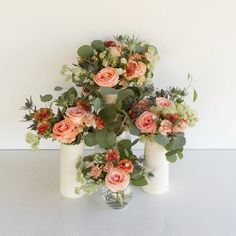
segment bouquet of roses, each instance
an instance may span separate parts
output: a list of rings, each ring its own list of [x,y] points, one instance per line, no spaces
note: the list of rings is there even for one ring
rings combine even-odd
[[[53,101],[53,96],[50,94],[45,95],[40,97],[42,102],[45,103],[45,106],[38,108],[33,104],[32,98],[26,99],[25,106],[21,109],[29,111],[24,117],[24,121],[32,122],[28,128],[36,132],[34,133],[28,133],[26,136],[26,141],[31,144],[32,149],[35,150],[38,148],[39,143],[41,139],[48,139],[57,140],[65,144],[79,144],[83,138],[84,133],[88,131],[95,123],[95,118],[91,111],[92,111],[91,105],[89,101],[84,96],[79,96],[75,88],[71,87],[56,99]],[[55,88],[57,91],[63,88],[57,87]],[[56,106],[57,108],[56,112],[52,111]]]
[[[151,82],[150,80],[153,76],[153,69],[156,62],[159,58],[159,56],[156,48],[144,41],[139,41],[134,36],[130,37],[126,35],[121,35],[116,37],[115,36],[115,41],[109,41],[95,40],[89,45],[84,45],[79,48],[77,52],[78,56],[78,62],[71,67],[63,66],[62,73],[65,77],[66,80],[71,80],[84,90],[86,92],[96,96],[97,91],[102,87],[109,88],[109,91],[129,86],[141,87]]]
[[[111,192],[122,192],[127,188],[130,183],[136,186],[142,186],[148,184],[144,176],[144,169],[142,165],[143,159],[136,157],[130,148],[138,141],[136,140],[132,144],[130,140],[121,140],[113,147],[104,151],[103,153],[97,153],[90,155],[84,157],[81,161],[77,163],[78,173],[78,180],[81,185],[76,189],[78,193],[82,190],[83,192],[91,193],[97,190],[97,186],[105,185]]]
[[[148,96],[140,100],[134,104],[129,108],[129,116],[131,120],[130,127],[130,131],[131,133],[140,137],[140,141],[147,141],[156,142],[164,146],[167,150],[166,156],[168,161],[172,162],[176,161],[177,157],[176,154],[181,160],[183,156],[183,147],[186,142],[184,135],[185,130],[189,127],[193,127],[197,120],[196,112],[189,107],[184,101],[184,97],[187,96],[187,89],[179,89],[174,87],[170,87],[165,90],[157,90],[154,95]],[[196,93],[194,90],[194,101],[196,98]]]

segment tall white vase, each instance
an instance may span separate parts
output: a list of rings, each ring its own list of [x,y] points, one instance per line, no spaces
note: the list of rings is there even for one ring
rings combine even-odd
[[[82,191],[79,195],[75,193],[75,188],[80,186],[79,185],[79,184],[76,180],[77,176],[77,172],[76,165],[78,161],[84,157],[84,144],[82,141],[80,144],[72,145],[61,144],[60,147],[60,191],[62,195],[68,198],[77,198],[81,197],[84,193]]]
[[[145,143],[144,156],[145,160],[144,162],[144,166],[146,170],[146,171],[150,171],[155,176],[148,178],[147,177],[148,185],[144,186],[143,185],[143,190],[148,193],[155,194],[160,194],[164,193],[168,190],[169,184],[169,163],[166,159],[165,152],[166,154],[166,149],[162,146],[155,142],[147,142]]]

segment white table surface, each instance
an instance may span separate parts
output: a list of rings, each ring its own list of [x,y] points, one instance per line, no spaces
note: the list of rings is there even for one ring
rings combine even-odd
[[[171,164],[170,173],[170,190],[165,194],[156,196],[147,194],[141,190],[135,189],[133,198],[127,207],[121,210],[113,210],[106,206],[101,197],[100,193],[78,199],[64,199],[59,192],[59,170],[58,151],[40,151],[36,152],[26,151],[0,151],[0,236],[16,235],[21,236],[54,236],[71,236],[75,235],[84,236],[142,236],[232,236],[236,236],[236,150],[193,150],[186,151],[184,160]]]

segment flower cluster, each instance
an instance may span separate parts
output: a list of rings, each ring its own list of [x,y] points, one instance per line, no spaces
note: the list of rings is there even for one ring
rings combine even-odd
[[[39,144],[41,139],[45,138],[46,139],[50,138],[54,140],[56,139],[62,143],[67,144],[73,144],[78,143],[81,141],[83,134],[93,126],[95,126],[96,117],[93,115],[91,105],[89,101],[84,99],[85,98],[78,97],[77,91],[73,88],[71,88],[65,92],[56,100],[52,101],[53,97],[50,95],[41,96],[41,101],[47,104],[49,107],[44,107],[37,109],[37,107],[33,105],[33,102],[31,98],[27,100],[23,109],[29,111],[24,117],[24,121],[29,121],[32,123],[29,127],[31,130],[36,131],[36,134],[32,133],[28,133],[26,137],[26,141],[31,144],[32,149],[36,150]],[[57,106],[57,114],[53,110],[53,106]],[[63,96],[63,104],[60,103]],[[61,105],[62,109],[59,108]]]
[[[78,191],[82,190],[86,192],[91,192],[96,191],[96,186],[104,184],[110,191],[115,192],[120,192],[125,190],[130,183],[130,182],[135,185],[144,185],[147,183],[144,177],[144,170],[141,163],[141,159],[139,159],[135,156],[131,150],[131,144],[130,140],[123,140],[118,143],[116,147],[109,149],[102,153],[98,153],[84,157],[82,161],[77,167],[79,169],[78,180],[82,185],[76,190]],[[127,148],[123,145],[126,144]]]
[[[91,44],[91,46],[87,45],[81,46],[78,50],[78,64],[71,68],[67,66],[63,66],[62,73],[66,77],[66,81],[70,79],[79,86],[83,86],[87,92],[92,90],[93,91],[101,87],[120,88],[130,86],[136,86],[140,87],[151,82],[149,81],[153,76],[153,69],[156,62],[159,58],[157,50],[155,47],[143,41],[138,41],[136,38],[125,35],[116,37],[114,41],[108,41],[94,40]]]

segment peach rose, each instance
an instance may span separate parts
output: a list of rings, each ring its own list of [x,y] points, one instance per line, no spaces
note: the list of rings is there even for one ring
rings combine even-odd
[[[143,78],[146,72],[146,66],[145,64],[141,62],[137,62],[132,60],[130,60],[127,64],[124,74],[127,80],[131,80],[136,79],[140,77],[142,77],[142,81],[143,79]]]
[[[66,113],[65,111],[66,116],[70,119],[77,125],[81,124],[83,122],[83,118],[86,112],[82,109],[78,107],[69,107],[71,108],[67,108]]]
[[[69,119],[65,119],[55,124],[52,131],[53,131],[52,137],[62,142],[63,143],[67,144],[71,143],[75,140],[76,136],[78,133],[78,131],[74,123]]]
[[[120,160],[120,155],[118,151],[114,149],[111,149],[107,150],[107,151],[105,155],[106,160],[109,162],[115,162]]]
[[[96,179],[101,175],[102,170],[99,166],[95,165],[91,168],[91,169],[90,173],[93,178]]]
[[[162,107],[169,107],[174,105],[174,102],[169,100],[169,99],[162,97],[158,97],[157,99],[156,97],[156,102],[157,106]]]
[[[123,159],[125,160],[121,160],[118,164],[117,168],[123,171],[127,174],[132,173],[134,168],[133,165],[131,161],[127,159]]]
[[[128,186],[130,181],[130,176],[121,170],[117,169],[114,168],[109,171],[105,178],[105,184],[108,189],[113,192],[117,192],[125,190]]]
[[[142,133],[155,133],[157,128],[157,126],[155,122],[155,116],[152,112],[146,111],[145,110],[137,119],[135,123],[136,127],[141,130]]]
[[[105,123],[104,122],[100,117],[96,117],[95,121],[96,125],[96,128],[99,129],[103,129],[105,127]]]
[[[117,69],[115,69],[111,67],[107,67],[103,69],[97,74],[93,77],[94,82],[100,86],[105,87],[113,87],[118,84],[119,80],[119,76],[116,70]]]
[[[113,167],[113,163],[109,161],[108,163],[107,161],[103,168],[104,173],[105,172],[109,172]]]
[[[167,133],[171,133],[172,131],[172,123],[168,120],[163,120],[160,125],[159,130],[160,133],[166,135]]]
[[[188,126],[188,121],[185,119],[184,119],[180,120],[180,122],[178,124],[178,126],[182,128],[182,130],[185,130]]]
[[[87,127],[90,127],[94,125],[95,123],[95,118],[93,114],[91,113],[85,112],[83,117],[83,121]]]
[[[172,129],[172,131],[175,135],[175,133],[179,133],[183,132],[182,128],[178,126],[174,126]]]
[[[170,122],[174,122],[178,120],[180,117],[178,113],[174,113],[176,114],[168,114],[166,117],[166,119],[170,121]]]

